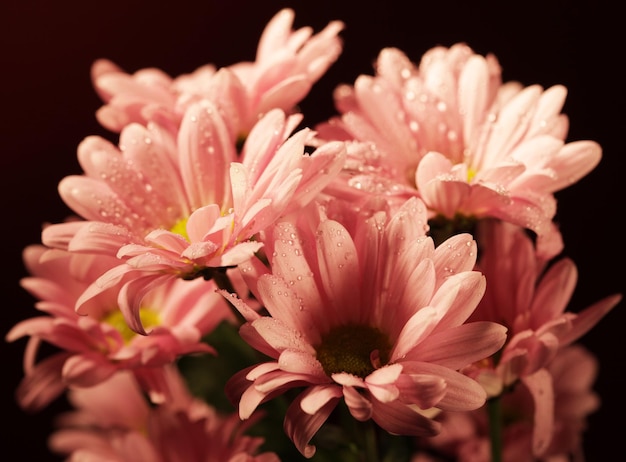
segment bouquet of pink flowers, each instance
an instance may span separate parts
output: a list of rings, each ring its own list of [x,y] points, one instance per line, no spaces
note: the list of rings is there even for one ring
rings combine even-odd
[[[466,43],[431,48],[416,62],[395,47],[380,50],[372,74],[338,86],[333,94],[337,115],[312,127],[306,126],[299,105],[342,52],[342,21],[330,21],[322,31],[293,27],[294,10],[284,8],[273,17],[260,37],[255,60],[220,67],[209,64],[175,78],[154,67],[128,73],[108,60],[95,61],[91,71],[94,86],[103,103],[95,115],[102,126],[120,138],[116,144],[100,136],[87,136],[77,148],[82,174],[64,177],[57,188],[63,201],[75,214],[62,222],[45,225],[40,243],[26,246],[22,257],[30,275],[21,281],[43,315],[19,322],[5,335],[8,342],[27,337],[23,377],[15,397],[24,410],[39,411],[64,394],[74,408],[61,415],[49,442],[50,450],[72,461],[166,462],[249,461],[530,461],[583,460],[582,434],[600,399],[592,390],[599,362],[577,341],[621,301],[622,294],[609,295],[578,313],[566,310],[578,280],[575,263],[563,255],[564,243],[555,219],[557,204],[553,195],[587,175],[601,161],[602,147],[590,140],[567,142],[568,118],[561,111],[568,91],[561,84],[546,88],[504,80],[497,57],[477,55]],[[55,350],[41,359],[43,343]]]

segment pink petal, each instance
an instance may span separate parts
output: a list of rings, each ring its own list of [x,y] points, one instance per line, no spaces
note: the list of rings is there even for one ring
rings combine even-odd
[[[358,261],[354,242],[345,228],[340,224],[331,220],[323,221],[318,230],[318,256],[320,268],[320,274],[326,292],[334,308],[327,311],[335,311],[342,323],[358,319],[359,313],[350,310],[360,306],[359,294],[351,289],[359,286],[358,274],[359,275]]]
[[[42,244],[52,248],[67,249],[70,242],[79,229],[89,224],[85,221],[71,221],[69,222],[52,224],[43,228],[41,236]]]
[[[401,271],[389,273],[397,275],[389,283],[389,288],[388,298],[385,302],[385,308],[393,307],[395,316],[390,316],[389,309],[384,310],[381,314],[381,324],[389,326],[389,332],[396,332],[404,327],[404,323],[414,315],[415,311],[427,307],[430,303],[435,290],[436,278],[433,262],[430,258],[421,259],[415,258],[415,252],[408,252],[406,257],[398,264],[398,268],[405,268],[409,270],[407,263],[413,261],[413,269],[408,276],[403,276]],[[430,238],[426,240],[432,242]],[[415,262],[420,262],[416,266]]]
[[[422,409],[429,409],[437,405],[445,396],[447,389],[447,383],[443,378],[430,375],[414,374],[403,374],[396,383],[402,402],[415,404]]]
[[[486,397],[486,392],[478,382],[465,375],[451,369],[430,363],[409,361],[403,361],[404,373],[416,375],[431,375],[436,379],[443,379],[446,383],[446,392],[441,401],[435,405],[442,410],[465,411],[477,409],[485,403]],[[429,388],[429,382],[425,382]]]
[[[99,354],[84,354],[82,355],[75,355],[69,358],[64,364],[62,373],[65,380],[70,384],[82,387],[91,387],[104,381],[113,375],[119,368],[106,360]]]
[[[550,267],[542,278],[536,289],[530,310],[533,314],[533,325],[538,327],[559,315],[565,310],[574,292],[578,278],[578,273],[575,264],[570,259],[564,258],[557,261]]]
[[[209,204],[195,210],[188,218],[186,226],[186,231],[189,237],[190,242],[198,242],[202,241],[207,233],[214,225],[216,221],[220,216],[220,206],[216,204]]]
[[[313,349],[313,353],[305,351],[284,350],[280,355],[278,362],[282,370],[292,373],[299,374],[308,374],[315,377],[315,379],[312,376],[311,380],[317,380],[324,382],[329,380],[324,371],[322,366],[319,361],[315,359],[315,353]]]
[[[405,324],[398,336],[391,354],[391,360],[395,361],[406,356],[425,338],[431,333],[440,319],[440,315],[434,307],[425,307],[418,310]]]
[[[374,78],[361,74],[356,80],[354,86],[361,109],[365,113],[377,132],[384,134],[389,143],[400,151],[395,155],[408,157],[415,149],[415,142],[407,124],[398,122],[398,114],[403,113],[402,104],[396,93],[388,88],[389,84],[386,80]]]
[[[305,352],[315,357],[315,350],[310,344],[303,340],[298,330],[294,329],[279,318],[270,317],[264,316],[252,322],[252,326],[266,342],[270,345],[279,353],[287,349],[293,349]]]
[[[326,404],[335,399],[343,396],[342,388],[334,384],[325,384],[311,387],[308,389],[306,394],[301,401],[301,409],[307,414],[312,415],[320,411]]]
[[[310,458],[315,454],[316,448],[309,443],[313,436],[325,422],[338,403],[339,398],[331,399],[313,415],[308,414],[303,411],[301,405],[302,400],[304,400],[310,391],[306,390],[292,402],[287,411],[284,422],[284,430],[289,437],[303,456]]]
[[[449,275],[473,270],[476,263],[477,255],[477,244],[470,234],[461,233],[463,234],[457,234],[449,238],[436,248],[433,257],[434,262],[437,273],[437,280],[445,280]]]
[[[97,221],[105,219],[110,223],[122,226],[128,226],[128,222],[123,220],[133,216],[133,211],[118,196],[107,184],[89,177],[80,175],[70,175],[63,178],[59,183],[58,189],[63,201],[75,212],[80,216],[88,220]],[[137,222],[134,227],[140,228],[141,224]]]
[[[61,372],[63,365],[71,355],[69,352],[62,352],[48,357],[38,363],[36,367],[30,370],[24,377],[17,387],[15,397],[20,407],[29,412],[35,412],[44,408],[63,393],[67,389],[67,384],[63,381]]]
[[[561,85],[554,85],[543,92],[536,106],[530,126],[526,138],[539,136],[543,133],[551,133],[557,123],[567,95],[567,90],[565,86]]]
[[[216,291],[220,294],[231,304],[235,307],[244,318],[245,320],[249,322],[259,318],[261,315],[251,307],[245,302],[239,298],[235,294],[223,289]],[[242,327],[246,326],[253,330],[249,324],[244,324]]]
[[[469,194],[471,189],[466,180],[461,180],[453,176],[449,173],[441,174],[438,176],[430,176],[428,169],[430,156],[439,153],[427,153],[419,165],[417,171],[417,185],[424,202],[431,208],[451,219],[456,212],[462,209],[462,204]]]
[[[558,191],[575,183],[594,169],[600,162],[602,155],[602,147],[597,143],[590,140],[582,140],[568,143],[561,149],[554,163],[553,169],[557,172],[557,180],[553,187],[553,191]]]
[[[231,189],[233,209],[238,211],[239,213],[244,212],[248,203],[248,197],[251,195],[252,185],[251,181],[248,175],[248,172],[244,165],[238,162],[231,162],[229,170]]]
[[[241,263],[250,260],[263,246],[263,242],[249,241],[245,241],[237,244],[227,249],[221,256],[220,261],[213,264],[216,266],[227,267],[239,265]]]
[[[238,412],[240,419],[244,420],[250,418],[256,409],[261,403],[265,401],[268,396],[268,393],[259,391],[255,386],[249,386],[242,394],[239,400],[238,408]]]
[[[243,340],[256,350],[271,358],[278,358],[280,353],[262,337],[257,330],[253,327],[251,322],[247,322],[239,328],[239,334]],[[257,316],[252,320],[260,319],[262,316]]]
[[[554,420],[554,393],[551,374],[545,370],[539,370],[533,374],[522,378],[523,383],[526,385],[532,396],[534,401],[533,436],[533,455],[540,458],[548,448],[551,442],[553,432]]]
[[[458,88],[458,112],[463,115],[464,122],[463,125],[463,138],[469,144],[471,144],[475,135],[487,109],[489,97],[488,90],[489,72],[486,60],[482,57],[477,55],[472,55],[467,61],[463,67],[459,77]]]
[[[467,365],[489,357],[502,348],[507,338],[507,328],[502,325],[490,322],[471,322],[428,336],[413,350],[407,352],[406,359],[434,363],[457,370]]]
[[[265,113],[275,108],[279,108],[285,111],[289,111],[309,93],[312,86],[310,81],[304,75],[300,75],[287,78],[279,82],[269,90],[263,93],[258,103],[256,110],[260,113]],[[276,81],[275,76],[269,76],[270,81]]]
[[[475,271],[452,274],[446,279],[433,297],[432,304],[442,314],[442,319],[435,330],[439,331],[462,324],[471,315],[482,298],[486,287],[486,278],[480,273]]]
[[[264,363],[261,363],[249,368],[245,378],[250,381],[253,381],[261,377],[266,374],[280,370],[279,362],[268,362]]]
[[[339,142],[329,142],[319,147],[309,156],[303,156],[299,161],[302,171],[302,177],[297,186],[294,196],[289,205],[288,204],[284,212],[289,212],[294,210],[298,207],[302,207],[311,202],[321,190],[325,187],[336,177],[343,167],[346,154],[346,148],[344,144]]]
[[[560,344],[563,345],[568,345],[581,337],[585,334],[592,328],[622,300],[622,294],[616,294],[604,298],[591,306],[581,311],[573,321],[573,327],[569,333],[559,338]]]
[[[344,372],[339,373],[333,373],[331,377],[337,383],[344,386],[365,388],[365,383],[364,379],[354,375]]]
[[[270,393],[279,393],[289,388],[310,384],[311,378],[310,374],[292,373],[281,370],[266,374],[260,377],[255,380],[255,389],[263,393],[269,394]]]
[[[343,386],[343,397],[350,413],[356,420],[363,421],[370,419],[372,415],[372,404],[366,397],[353,388],[355,387]]]
[[[162,229],[156,229],[149,233],[145,238],[146,242],[173,252],[181,255],[189,245],[189,242],[181,235]]]
[[[218,108],[204,100],[203,104],[196,104],[190,107],[186,112],[181,123],[178,139],[179,152],[181,153],[180,162],[181,173],[189,201],[190,207],[194,210],[207,204],[223,204],[228,202],[228,193],[227,166],[236,156],[228,128],[219,114]]]
[[[396,383],[402,371],[402,364],[391,364],[378,369],[369,375],[365,380],[369,391],[376,399],[382,402],[388,402],[397,399],[399,394],[399,390]]]
[[[531,113],[533,108],[536,104],[542,92],[542,88],[536,84],[523,89],[502,108],[498,115],[498,120],[494,123],[489,141],[485,147],[484,156],[482,160],[482,167],[496,164],[505,158],[511,150],[520,140],[528,128],[530,122],[529,118],[524,119],[520,116]]]
[[[69,244],[68,249],[73,252],[90,252],[115,256],[120,248],[135,239],[133,234],[126,227],[114,224],[92,221],[77,230],[74,237]]]
[[[171,280],[173,276],[169,274],[153,273],[148,272],[145,276],[135,277],[121,287],[118,297],[118,301],[119,307],[129,328],[141,335],[147,335],[140,318],[141,303],[145,295],[149,293],[153,288],[157,287],[165,281]]]
[[[267,309],[273,318],[281,319],[290,329],[304,336],[304,340],[311,343],[319,339],[319,333],[320,327],[315,325],[314,321],[311,317],[311,308],[307,308],[308,305],[306,300],[300,300],[299,294],[294,293],[289,284],[285,281],[272,275],[265,275],[258,282],[258,288]],[[311,307],[314,308],[321,305],[317,304]],[[299,310],[302,305],[303,309]]]
[[[440,429],[440,424],[424,416],[396,400],[389,403],[381,403],[376,400],[372,400],[373,410],[372,419],[384,429],[392,434],[425,437],[431,437],[439,433]]]

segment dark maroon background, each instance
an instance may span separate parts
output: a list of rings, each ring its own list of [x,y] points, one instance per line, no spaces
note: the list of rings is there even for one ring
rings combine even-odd
[[[605,148],[601,164],[583,180],[557,195],[559,206],[557,221],[562,225],[567,254],[579,265],[579,284],[569,308],[574,312],[611,293],[624,292],[623,216],[624,212],[624,82],[623,75],[624,31],[618,11],[606,1],[519,1],[515,7],[501,7],[506,2],[442,2],[318,0],[314,2],[185,0],[170,2],[120,0],[98,1],[10,1],[0,4],[0,157],[2,164],[3,260],[6,264],[2,279],[4,299],[0,324],[3,336],[14,323],[36,314],[32,300],[18,285],[18,279],[25,275],[20,252],[25,245],[39,242],[42,222],[63,220],[67,212],[55,190],[62,176],[80,172],[75,156],[77,146],[83,137],[94,134],[112,136],[98,125],[93,114],[100,104],[89,79],[90,64],[99,57],[109,58],[131,72],[144,67],[157,66],[174,77],[209,62],[221,66],[254,58],[256,43],[267,20],[283,6],[294,6],[297,26],[311,25],[318,31],[333,18],[346,22],[344,51],[339,60],[321,80],[301,107],[311,125],[333,114],[331,91],[338,82],[353,82],[359,73],[372,73],[372,63],[381,47],[398,46],[416,62],[424,51],[435,45],[464,41],[480,53],[494,52],[502,63],[505,80],[519,80],[526,84],[564,84],[570,89],[564,111],[572,118],[569,140],[594,139]],[[608,456],[624,453],[623,429],[625,377],[624,310],[623,302],[582,341],[602,362],[596,388],[603,400],[603,408],[591,417],[585,443],[589,461],[616,460]],[[11,460],[57,461],[44,447],[53,415],[63,406],[59,403],[34,416],[25,415],[13,402],[13,393],[21,376],[21,358],[26,341],[2,344],[2,452],[16,455]]]

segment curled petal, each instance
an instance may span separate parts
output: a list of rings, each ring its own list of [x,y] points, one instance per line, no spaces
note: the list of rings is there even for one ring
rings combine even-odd
[[[389,403],[381,403],[374,399],[372,402],[373,413],[372,418],[376,423],[391,434],[426,437],[432,437],[439,433],[442,425],[424,416],[417,411],[397,400]]]
[[[329,400],[314,414],[309,414],[303,411],[301,403],[311,391],[307,390],[302,393],[292,402],[287,411],[284,422],[284,430],[301,454],[308,458],[314,455],[316,450],[315,446],[309,444],[311,439],[327,419],[338,403],[339,398],[333,398]]]
[[[372,415],[372,404],[367,398],[353,387],[347,386],[343,388],[344,401],[348,407],[350,413],[356,420],[363,421],[370,419]]]
[[[304,412],[310,415],[313,415],[326,405],[330,401],[334,399],[342,397],[342,388],[332,384],[325,384],[311,387],[301,401],[301,407]]]

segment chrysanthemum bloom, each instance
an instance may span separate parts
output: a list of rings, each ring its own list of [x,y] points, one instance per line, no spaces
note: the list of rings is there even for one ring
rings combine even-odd
[[[546,366],[554,356],[558,349],[579,339],[592,328],[620,302],[622,295],[618,294],[605,297],[591,306],[576,313],[567,311],[567,307],[574,292],[578,277],[576,265],[569,257],[547,262],[539,257],[533,241],[521,227],[495,220],[481,222],[477,235],[485,245],[481,252],[477,267],[485,276],[489,282],[485,295],[472,315],[471,320],[486,320],[498,322],[508,327],[508,340],[499,362],[505,387],[521,376],[529,375]]]
[[[539,84],[525,87],[518,82],[501,83],[501,67],[493,55],[481,56],[461,42],[449,48],[438,46],[427,51],[417,66],[400,50],[386,47],[378,55],[375,76],[360,75],[352,86],[342,85],[336,89],[335,100],[339,115],[317,128],[323,139],[357,140],[364,145],[356,151],[343,178],[342,194],[346,194],[346,185],[366,194],[384,194],[404,200],[407,195],[418,194],[429,209],[432,227],[445,225],[468,226],[467,222],[485,217],[494,217],[530,229],[538,235],[544,251],[553,255],[559,252],[560,235],[552,222],[556,209],[553,193],[573,184],[594,168],[601,159],[601,148],[596,142],[588,140],[564,143],[570,125],[567,116],[560,112],[566,97],[566,88],[559,84],[544,90]]]
[[[125,323],[114,293],[103,293],[85,306],[86,316],[79,316],[75,310],[76,300],[96,277],[117,261],[112,258],[47,249],[39,244],[24,248],[24,262],[31,275],[21,280],[22,286],[37,299],[35,307],[45,315],[30,318],[17,323],[6,335],[7,342],[29,337],[24,358],[25,376],[17,389],[17,402],[25,409],[38,410],[47,405],[68,387],[89,387],[101,382],[120,370],[130,370],[156,402],[168,392],[162,389],[162,367],[183,355],[194,353],[214,353],[214,349],[202,341],[202,337],[210,333],[223,320],[234,321],[233,315],[223,297],[215,293],[216,285],[211,281],[197,280],[193,281],[171,280],[154,289],[144,299],[138,313],[150,335],[136,335]],[[38,362],[38,352],[50,352],[51,345],[52,352]]]
[[[134,123],[125,127],[120,136],[119,148],[101,137],[88,137],[79,146],[77,155],[85,174],[68,176],[59,183],[59,191],[62,198],[84,221],[49,225],[43,232],[42,239],[47,246],[73,251],[117,256],[122,262],[96,281],[78,301],[78,312],[85,312],[81,305],[102,291],[115,287],[120,290],[119,305],[130,328],[139,333],[145,333],[139,314],[141,299],[147,290],[172,278],[191,279],[202,276],[210,278],[214,269],[234,266],[252,256],[263,244],[252,240],[258,232],[276,221],[279,217],[308,203],[342,167],[344,155],[343,142],[332,142],[318,148],[309,155],[304,150],[312,131],[304,128],[289,136],[301,120],[301,115],[287,116],[279,109],[268,112],[255,126],[247,138],[239,156],[220,113],[209,100],[189,106],[176,137],[154,122],[145,127]]]
[[[228,122],[233,136],[246,135],[258,119],[272,108],[280,108],[289,114],[308,93],[312,86],[336,60],[342,51],[342,41],[338,35],[345,25],[339,21],[332,21],[320,32],[314,35],[311,26],[292,30],[295,13],[292,9],[284,8],[270,20],[262,34],[258,45],[255,62],[240,62],[218,69],[209,63],[188,74],[173,78],[157,68],[142,69],[130,75],[111,62],[103,59],[95,62],[92,68],[92,78],[95,88],[105,104],[97,112],[97,117],[101,124],[111,130],[118,132],[131,122],[138,122],[144,125],[155,117],[166,118],[175,125],[179,124],[187,107],[196,100],[208,98],[217,101],[220,109],[229,113]]]
[[[533,413],[534,405],[530,390],[522,383],[518,383],[511,392],[502,398],[502,460],[509,462],[585,461],[582,441],[583,433],[586,429],[588,416],[596,411],[600,404],[600,398],[592,389],[598,370],[598,360],[581,345],[570,345],[560,350],[547,368],[553,381],[554,399],[554,419],[553,434],[550,444],[540,456],[533,453],[533,442],[535,434]],[[421,439],[419,444],[439,452],[443,460],[454,460],[460,462],[489,462],[492,458],[488,416],[486,407],[466,413],[441,413],[436,419],[442,423],[442,430],[440,434],[430,439]]]
[[[485,393],[481,385],[456,370],[499,350],[505,339],[505,329],[496,323],[484,322],[464,324],[485,291],[485,278],[473,269],[477,246],[470,235],[456,235],[435,249],[431,238],[424,235],[426,209],[418,199],[413,198],[391,218],[381,212],[363,221],[353,237],[339,222],[322,217],[317,228],[283,221],[275,230],[273,245],[268,244],[272,273],[261,276],[255,289],[270,316],[263,316],[239,302],[238,307],[247,320],[240,330],[241,335],[252,347],[274,359],[237,373],[226,386],[230,397],[239,407],[239,415],[245,419],[263,402],[297,386],[305,388],[290,405],[284,421],[285,431],[303,455],[311,458],[316,448],[308,443],[342,398],[355,419],[365,421],[371,419],[389,433],[407,435],[434,435],[438,425],[420,412],[434,408],[456,410],[476,409],[485,402]]]
[[[186,388],[182,378],[174,367],[169,367],[166,376],[168,387],[173,390],[171,400],[156,406],[149,405],[132,375],[122,371],[92,388],[71,390],[68,399],[75,409],[58,417],[58,430],[50,436],[49,445],[54,452],[68,456],[68,461],[146,462],[279,462],[278,456],[270,452],[259,452],[264,439],[246,435],[251,422],[242,424],[236,413],[230,414],[221,414],[205,403],[194,398]]]
[[[553,379],[546,369],[559,350],[579,339],[592,328],[620,302],[622,294],[611,295],[578,312],[565,311],[577,284],[577,268],[569,257],[547,262],[539,257],[531,239],[523,229],[513,224],[495,221],[484,221],[479,228],[478,238],[484,245],[477,267],[486,276],[488,283],[486,293],[469,320],[497,321],[508,328],[508,339],[495,364],[495,370],[478,368],[482,375],[481,379],[496,396],[520,379],[532,393],[534,398],[536,433],[534,454],[540,456],[550,442],[546,435],[551,435],[554,410],[552,386]]]

